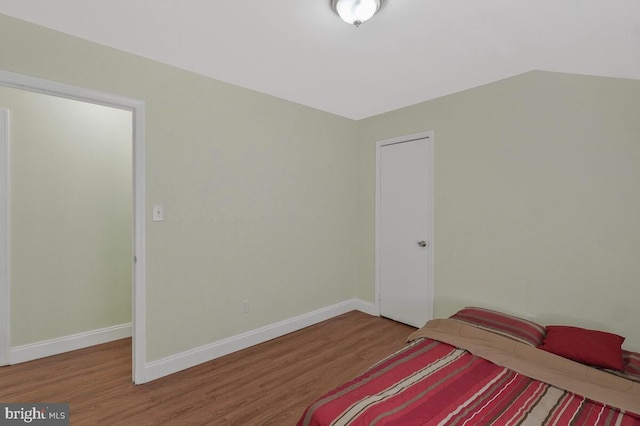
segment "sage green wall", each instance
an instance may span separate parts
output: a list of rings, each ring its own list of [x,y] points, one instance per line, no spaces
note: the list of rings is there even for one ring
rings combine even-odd
[[[640,294],[640,263],[637,256],[640,245],[640,119],[640,81],[542,72],[532,72],[371,118],[359,122],[359,177],[362,244],[357,296],[372,301],[374,290],[374,187],[375,141],[427,130],[435,130],[435,317],[447,316],[466,305],[489,306],[524,315],[533,313],[541,323],[567,323],[609,330],[627,337],[627,347],[640,349],[640,310],[636,309]]]
[[[435,316],[444,316],[469,303],[499,307],[516,313],[537,315],[541,322],[573,323],[612,330],[628,337],[629,344],[640,348],[638,311],[634,308],[640,289],[634,251],[640,241],[638,182],[640,152],[638,147],[640,83],[635,81],[534,72],[368,119],[358,123],[157,63],[0,15],[0,69],[25,74],[145,100],[147,109],[147,209],[156,201],[165,205],[166,222],[147,222],[147,361],[155,360],[348,299],[354,295],[373,302],[375,141],[431,129],[435,130]],[[250,299],[250,314],[239,313],[242,299]]]
[[[146,104],[146,205],[150,214],[153,202],[164,204],[166,221],[152,223],[149,213],[146,227],[147,273],[147,361],[156,360],[353,298],[360,247],[356,195],[357,126],[355,122],[108,48],[0,15],[0,69],[144,100]],[[241,300],[250,299],[250,313],[241,315]]]
[[[132,122],[131,112],[40,94],[0,87],[0,105],[10,110],[10,186],[11,247],[10,251],[11,289],[11,343],[13,347],[124,324],[131,323],[132,267]]]

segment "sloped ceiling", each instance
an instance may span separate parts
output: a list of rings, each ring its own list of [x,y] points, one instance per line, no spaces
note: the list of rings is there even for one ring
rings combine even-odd
[[[353,119],[361,119],[536,69],[583,74],[640,79],[640,0],[388,0],[378,15],[357,29],[344,23],[331,10],[327,0],[0,0],[0,13],[244,87]]]

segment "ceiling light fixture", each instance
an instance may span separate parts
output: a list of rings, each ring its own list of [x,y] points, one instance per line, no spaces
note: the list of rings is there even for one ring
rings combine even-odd
[[[373,17],[380,9],[386,0],[331,0],[331,6],[334,12],[339,15],[342,20],[357,27]]]

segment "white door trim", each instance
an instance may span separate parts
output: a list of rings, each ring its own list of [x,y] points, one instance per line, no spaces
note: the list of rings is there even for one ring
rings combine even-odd
[[[10,336],[10,306],[9,299],[10,295],[9,246],[10,237],[9,232],[9,210],[8,206],[9,194],[9,180],[10,176],[9,167],[9,110],[4,108],[0,108],[0,366],[9,364]]]
[[[145,167],[145,105],[143,101],[70,85],[0,70],[0,85],[35,92],[132,111],[133,121],[133,163],[134,223],[133,252],[135,259],[132,273],[133,277],[133,311],[132,315],[133,331],[133,382],[137,384],[146,382],[144,375],[146,354],[145,339],[145,310],[146,306],[145,293]],[[5,303],[0,302],[0,341],[6,345],[9,340],[9,308],[8,299],[4,299]],[[0,261],[0,296],[10,293],[10,283],[4,279],[9,270]],[[5,231],[0,231],[0,256],[2,250],[7,251],[8,238]],[[0,217],[0,227],[7,229],[5,221],[8,217]],[[0,209],[8,210],[7,206],[1,205]],[[7,194],[5,189],[4,198],[6,204]],[[5,166],[8,159],[5,157]]]
[[[381,246],[380,242],[381,228],[381,177],[380,170],[381,150],[383,146],[413,141],[420,139],[428,139],[428,147],[429,153],[428,166],[429,170],[428,199],[428,235],[430,236],[429,247],[430,247],[428,259],[428,307],[430,314],[429,320],[433,317],[434,292],[434,272],[433,263],[435,245],[434,242],[434,130],[378,141],[376,144],[376,154],[375,223],[375,305],[379,316],[380,314],[380,296],[381,292],[380,271],[381,264],[380,260]]]

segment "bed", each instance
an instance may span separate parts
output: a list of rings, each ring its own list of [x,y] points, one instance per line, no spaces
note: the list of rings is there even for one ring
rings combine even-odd
[[[301,426],[352,425],[593,425],[640,425],[640,354],[622,350],[622,337],[609,333],[566,326],[541,326],[530,321],[482,308],[470,307],[460,311],[450,318],[433,320],[409,336],[408,345],[356,377],[327,393],[308,406],[297,424]]]

